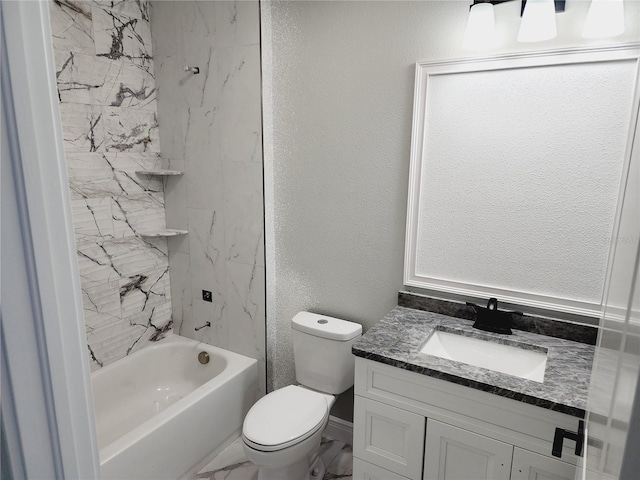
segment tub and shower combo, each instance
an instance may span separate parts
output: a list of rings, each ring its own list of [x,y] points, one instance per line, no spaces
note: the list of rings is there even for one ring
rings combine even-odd
[[[92,376],[96,422],[102,474],[104,479],[178,479],[195,473],[241,434],[244,417],[257,398],[257,361],[241,355],[175,335],[170,334],[155,344],[94,372]]]

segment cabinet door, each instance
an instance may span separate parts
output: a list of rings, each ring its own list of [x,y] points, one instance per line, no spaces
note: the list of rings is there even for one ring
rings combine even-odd
[[[387,470],[354,457],[353,460],[353,480],[408,480],[407,478]]]
[[[552,457],[548,457],[526,450],[515,447],[514,450],[511,480],[573,480],[576,470],[575,466]]]
[[[513,450],[513,446],[466,430],[433,420],[428,418],[425,445],[424,480],[509,480]]]
[[[356,396],[354,412],[354,430],[353,453],[355,457],[413,480],[420,480],[422,472],[422,457],[424,449],[424,431],[425,417],[375,401]]]

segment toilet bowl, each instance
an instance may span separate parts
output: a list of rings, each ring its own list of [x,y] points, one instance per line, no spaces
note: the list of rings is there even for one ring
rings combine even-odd
[[[294,354],[297,381],[302,385],[291,385],[274,391],[259,400],[250,410],[245,418],[242,436],[244,449],[248,459],[258,467],[258,480],[314,480],[323,478],[325,467],[318,454],[323,432],[328,422],[330,410],[335,401],[335,396],[353,386],[354,359],[351,353],[351,346],[361,334],[362,328],[359,324],[316,314],[301,311],[292,319]]]
[[[276,479],[307,480],[323,477],[324,466],[317,455],[323,432],[328,422],[329,411],[335,400],[335,396],[311,390],[301,386],[289,386],[275,391],[259,400],[252,408],[245,418],[242,437],[244,449],[248,459],[259,467],[259,480]]]

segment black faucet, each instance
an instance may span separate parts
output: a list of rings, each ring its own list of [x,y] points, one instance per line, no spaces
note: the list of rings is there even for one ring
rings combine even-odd
[[[496,298],[490,298],[486,308],[467,302],[467,305],[473,307],[476,313],[476,320],[472,327],[482,330],[496,333],[507,334],[512,334],[512,329],[513,315],[522,315],[522,312],[500,311],[498,309],[498,302]]]

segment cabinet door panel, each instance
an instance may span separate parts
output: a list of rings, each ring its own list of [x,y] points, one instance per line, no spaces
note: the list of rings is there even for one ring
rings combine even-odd
[[[425,445],[424,480],[509,480],[513,449],[511,445],[465,430],[430,419],[428,419]]]
[[[424,438],[425,417],[380,403],[356,396],[354,412],[354,424],[363,427],[354,429],[354,456],[408,478],[417,480],[421,479]]]
[[[353,458],[353,480],[410,480],[405,477],[392,472],[354,457]]]
[[[526,450],[515,447],[514,450],[511,480],[573,480],[576,470],[575,466],[552,457],[548,457]]]

